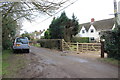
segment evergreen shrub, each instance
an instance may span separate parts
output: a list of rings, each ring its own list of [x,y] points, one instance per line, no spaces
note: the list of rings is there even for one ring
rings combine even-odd
[[[75,42],[84,43],[89,43],[89,37],[73,37],[72,40],[72,42],[77,43]]]

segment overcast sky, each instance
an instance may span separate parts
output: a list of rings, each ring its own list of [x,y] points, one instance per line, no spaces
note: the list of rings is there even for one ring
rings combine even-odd
[[[95,20],[96,21],[104,19],[113,18],[114,16],[115,15],[111,15],[109,14],[114,14],[114,8],[113,1],[115,0],[79,0],[73,4],[60,12],[56,15],[54,16],[56,17],[60,16],[61,12],[65,11],[67,16],[68,16],[70,19],[73,13],[74,13],[77,18],[78,20],[79,18],[79,23],[81,23],[90,22],[91,18],[94,18]],[[23,28],[22,26],[23,31],[20,32],[28,31],[26,32],[32,32],[36,30],[38,31],[41,30],[49,28],[49,26],[53,18],[54,17],[52,17],[48,19],[47,19],[49,16],[41,14],[40,13],[41,17],[36,17],[36,21],[34,21],[31,23],[27,21],[24,21],[23,24]],[[117,2],[120,1],[120,0],[117,0]],[[45,20],[46,19],[48,20]]]

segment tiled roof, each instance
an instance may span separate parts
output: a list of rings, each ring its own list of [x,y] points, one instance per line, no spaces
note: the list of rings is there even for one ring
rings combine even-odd
[[[96,21],[93,23],[90,22],[86,23],[80,24],[79,30],[82,30],[80,29],[84,26],[87,31],[88,31],[91,25],[93,25],[97,31],[106,30],[111,30],[113,28],[114,24],[114,18],[109,18],[111,19],[106,19],[98,21]]]

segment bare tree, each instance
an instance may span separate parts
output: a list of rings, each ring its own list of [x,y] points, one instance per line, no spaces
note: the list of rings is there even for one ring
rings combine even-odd
[[[14,16],[12,17],[16,19],[15,20],[22,18],[26,18],[26,19],[30,20],[35,17],[36,17],[35,13],[42,13],[46,14],[50,16],[52,16],[52,13],[62,7],[63,7],[63,3],[64,4],[70,0],[58,0],[60,1],[56,0],[51,0],[53,1],[47,0],[38,0],[40,1],[35,0],[34,2],[26,2],[22,1],[18,2],[1,2],[0,5],[0,9],[2,13],[2,17],[3,19],[7,17],[8,16]]]
[[[62,7],[63,7],[64,4],[70,0],[40,0],[36,1],[38,0],[31,1],[27,2],[29,1],[24,1],[20,0],[19,2],[9,2],[11,1],[5,2],[0,2],[0,13],[2,13],[2,38],[3,48],[6,49],[10,48],[10,46],[12,43],[12,41],[15,36],[15,35],[19,35],[21,27],[21,24],[23,20],[21,19],[26,19],[30,21],[41,14],[46,14],[50,16],[52,16],[53,12],[54,12]]]

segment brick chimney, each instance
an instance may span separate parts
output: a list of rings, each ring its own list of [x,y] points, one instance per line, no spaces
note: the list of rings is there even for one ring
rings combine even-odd
[[[93,18],[92,17],[91,22],[94,22],[95,19]]]
[[[94,18],[91,18],[91,24],[93,24],[95,20]]]

